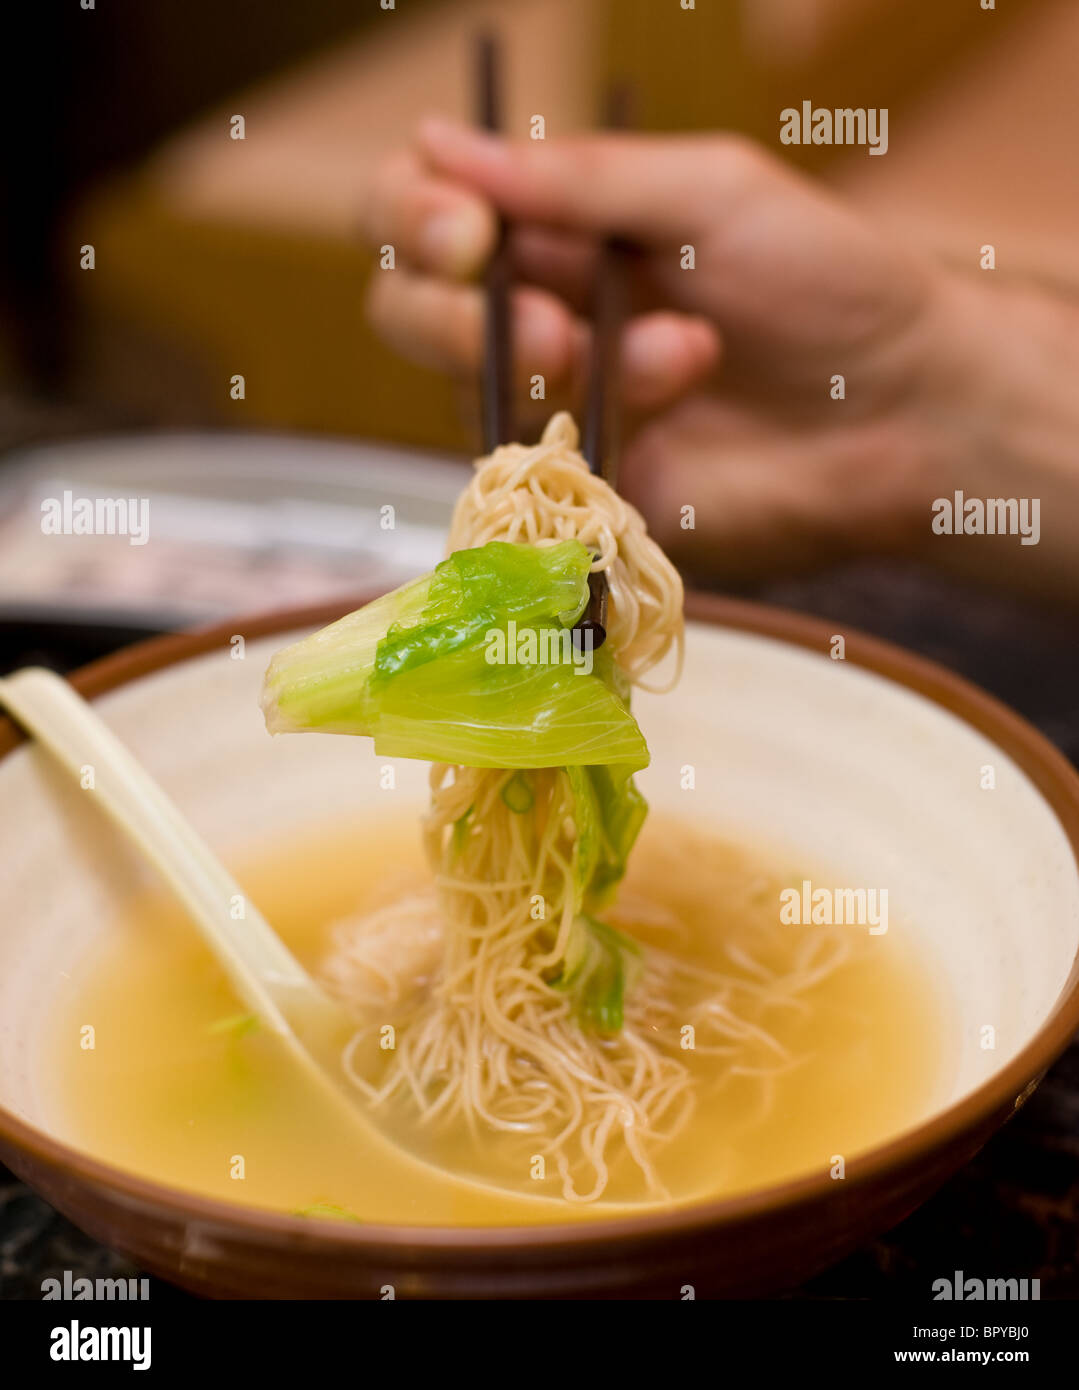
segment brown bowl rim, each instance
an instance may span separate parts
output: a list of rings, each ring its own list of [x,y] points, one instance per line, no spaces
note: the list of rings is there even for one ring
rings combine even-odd
[[[187,1220],[229,1227],[239,1236],[322,1242],[342,1251],[395,1246],[417,1250],[452,1250],[471,1256],[513,1248],[599,1247],[707,1228],[711,1230],[816,1201],[829,1191],[833,1182],[826,1170],[731,1197],[720,1197],[596,1221],[526,1226],[344,1224],[249,1207],[158,1183],[94,1158],[47,1135],[0,1106],[0,1138],[45,1165],[133,1200],[162,1208]],[[700,622],[770,638],[827,655],[834,633],[843,633],[846,661],[918,693],[991,738],[1021,767],[1057,815],[1079,867],[1079,775],[1053,745],[1015,712],[968,681],[929,660],[838,622],[771,606],[691,592],[686,597],[686,616]],[[1039,1031],[1014,1059],[961,1100],[913,1128],[848,1160],[844,1187],[848,1196],[975,1131],[1008,1105],[1017,1108],[1079,1028],[1079,950],[1066,983]],[[140,642],[78,669],[69,679],[84,696],[92,699],[149,674],[209,652],[238,633],[251,639],[330,622],[349,608],[338,602],[263,613],[246,620],[232,619],[198,631],[169,635]],[[0,715],[0,760],[25,740],[20,730]],[[368,600],[369,596],[349,601],[350,608]]]

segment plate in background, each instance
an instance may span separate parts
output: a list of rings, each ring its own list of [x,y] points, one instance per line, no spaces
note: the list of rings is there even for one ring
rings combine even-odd
[[[100,436],[24,449],[9,455],[0,482],[0,620],[38,626],[59,622],[129,630],[132,636],[204,623],[227,615],[325,600],[338,594],[391,587],[429,569],[442,557],[452,506],[468,474],[465,463],[387,446],[277,434],[169,433]],[[149,504],[148,541],[132,545],[129,535],[45,535],[42,529],[44,499],[62,499],[66,491],[74,498],[133,498]]]

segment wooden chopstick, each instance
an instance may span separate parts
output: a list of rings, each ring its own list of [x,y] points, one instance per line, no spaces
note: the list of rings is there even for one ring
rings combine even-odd
[[[621,239],[612,237],[602,242],[594,283],[592,314],[594,328],[588,399],[585,416],[583,452],[592,472],[604,478],[613,489],[617,487],[618,421],[617,398],[621,328],[625,313],[625,264],[631,249]],[[609,90],[606,103],[606,129],[625,129],[630,123],[631,92],[627,83],[615,83]]]
[[[516,437],[513,415],[514,364],[510,297],[511,279],[507,222],[499,215],[496,246],[485,273],[484,361],[482,391],[483,444],[486,454]],[[482,33],[477,40],[476,67],[477,119],[482,128],[497,132],[502,126],[502,77],[499,44],[492,33]]]
[[[612,489],[617,489],[618,435],[618,394],[622,324],[625,316],[625,269],[630,250],[619,238],[607,238],[601,246],[593,302],[593,342],[585,420],[583,452],[592,473],[603,478]],[[592,631],[593,650],[605,642],[609,586],[605,571],[589,574],[589,605],[576,630],[583,632]],[[616,84],[608,93],[606,127],[623,128],[629,125],[631,92],[626,84]]]
[[[585,410],[583,453],[591,472],[605,481],[614,489],[617,485],[617,397],[621,328],[624,312],[623,250],[613,238],[601,246],[596,274],[592,316],[593,333],[588,395]],[[603,645],[606,639],[609,586],[606,571],[589,574],[589,603],[575,630],[583,634],[590,631],[593,651]]]
[[[627,248],[613,238],[601,246],[593,307],[593,343],[583,448],[590,470],[615,488],[617,453],[617,395],[621,326],[624,314],[624,263]],[[511,271],[507,221],[500,215],[496,246],[485,273],[485,306],[482,393],[483,442],[487,453],[515,437],[513,414],[514,369],[510,296]],[[501,128],[502,78],[499,46],[493,33],[482,33],[477,40],[476,63],[477,120],[483,129],[496,132]],[[575,640],[583,647],[588,632],[593,651],[605,643],[609,587],[605,572],[589,574],[589,603],[575,630]],[[607,125],[617,128],[628,124],[628,88],[614,87],[608,97]]]

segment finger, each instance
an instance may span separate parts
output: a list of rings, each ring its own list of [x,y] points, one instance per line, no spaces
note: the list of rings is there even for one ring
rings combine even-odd
[[[368,293],[367,312],[372,325],[399,353],[422,365],[459,374],[475,374],[481,365],[483,350],[484,299],[479,287],[455,284],[399,268],[375,274]],[[518,377],[526,382],[538,373],[550,387],[560,387],[578,372],[584,349],[583,328],[560,300],[541,290],[523,286],[512,293],[512,312],[515,364]]]
[[[603,240],[587,234],[535,224],[510,224],[510,246],[513,268],[518,279],[550,289],[572,306],[577,313],[587,319],[594,311],[597,276]],[[639,312],[670,305],[671,297],[656,257],[629,253],[623,279],[629,300],[626,312]]]
[[[368,316],[374,327],[398,352],[419,364],[461,375],[474,375],[481,367],[483,348],[483,294],[477,287],[456,285],[399,268],[376,274],[368,297]],[[664,311],[629,320],[623,334],[620,369],[623,406],[631,413],[649,412],[668,404],[694,388],[714,369],[720,352],[716,329],[707,321]],[[570,387],[580,393],[587,383],[590,360],[590,332],[557,297],[527,285],[514,291],[512,304],[515,367],[518,382],[532,389],[540,376],[546,397]]]
[[[398,259],[423,270],[459,280],[473,276],[489,257],[496,239],[496,217],[489,203],[464,186],[432,173],[413,151],[403,151],[384,160],[373,178],[364,222],[368,239],[377,246],[393,245]]]
[[[623,454],[619,486],[646,516],[653,536],[677,562],[697,574],[738,582],[794,573],[825,563],[835,563],[868,550],[901,553],[924,531],[924,509],[912,508],[909,469],[866,466],[888,446],[865,432],[839,428],[807,439],[802,432],[764,432],[745,416],[707,396],[690,397],[638,432]]]
[[[510,141],[490,133],[432,117],[420,126],[420,146],[432,169],[462,182],[485,195],[510,216],[597,233],[614,233],[651,243],[667,242],[708,224],[714,200],[737,193],[765,161],[755,148],[737,136],[676,137],[615,133],[550,141]]]
[[[705,319],[665,311],[639,316],[626,324],[622,345],[622,380],[625,405],[630,412],[651,412],[667,406],[699,385],[716,367],[720,354],[719,336],[714,326]]]
[[[594,298],[600,243],[597,238],[579,233],[532,224],[511,224],[509,241],[512,266],[516,279],[549,289],[572,307],[580,316],[588,317]]]
[[[679,566],[692,574],[730,583],[744,583],[805,569],[825,557],[838,559],[833,524],[820,518],[799,493],[787,459],[755,444],[725,446],[713,438],[710,446],[699,450],[658,440],[649,428],[637,435],[623,454],[619,490],[645,514],[652,536]]]
[[[368,317],[376,329],[399,353],[422,365],[460,375],[475,375],[481,366],[483,349],[483,294],[477,287],[456,285],[399,268],[376,275],[368,297]],[[720,349],[715,328],[707,321],[666,311],[633,318],[626,324],[622,340],[620,370],[623,407],[632,414],[651,412],[687,394],[715,369]],[[546,398],[571,387],[579,394],[587,385],[591,351],[589,331],[558,298],[526,285],[513,292],[514,361],[519,382],[532,389],[541,376]]]

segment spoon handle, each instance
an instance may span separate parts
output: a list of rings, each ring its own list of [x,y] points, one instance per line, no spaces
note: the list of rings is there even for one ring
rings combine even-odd
[[[154,864],[182,902],[241,999],[269,1030],[284,1037],[332,1014],[338,1022],[338,1006],[322,992],[199,835],[145,769],[66,680],[43,668],[26,668],[0,681],[0,704],[83,784],[87,766],[93,769],[92,786],[86,791]]]

